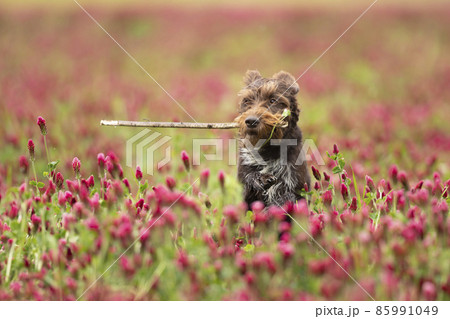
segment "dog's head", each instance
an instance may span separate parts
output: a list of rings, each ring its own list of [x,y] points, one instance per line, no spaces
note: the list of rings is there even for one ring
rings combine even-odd
[[[254,146],[259,140],[271,138],[278,139],[283,138],[288,130],[296,126],[299,118],[299,110],[297,104],[296,95],[299,91],[299,87],[294,77],[285,71],[281,71],[273,75],[272,78],[263,78],[258,71],[247,71],[244,80],[246,86],[239,92],[239,115],[236,119],[240,127],[240,134],[241,138],[248,139]]]

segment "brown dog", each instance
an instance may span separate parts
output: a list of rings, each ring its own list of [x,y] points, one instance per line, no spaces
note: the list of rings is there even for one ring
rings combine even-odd
[[[239,92],[239,115],[236,120],[240,125],[240,139],[238,177],[244,188],[244,198],[249,207],[255,201],[262,201],[266,206],[273,205],[281,206],[288,201],[293,202],[302,198],[300,192],[306,185],[310,186],[310,180],[302,147],[302,134],[297,124],[300,112],[298,107],[296,98],[299,88],[293,76],[283,71],[277,73],[271,78],[263,78],[258,71],[247,71],[244,80],[246,86]]]

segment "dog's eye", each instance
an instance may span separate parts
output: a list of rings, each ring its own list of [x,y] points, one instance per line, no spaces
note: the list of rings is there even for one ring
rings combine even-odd
[[[271,103],[269,104],[272,104],[276,103],[277,100],[273,98],[272,99],[271,98],[269,102]]]

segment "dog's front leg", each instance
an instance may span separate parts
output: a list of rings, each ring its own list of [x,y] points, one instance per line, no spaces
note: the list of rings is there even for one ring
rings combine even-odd
[[[274,175],[270,174],[262,174],[258,171],[251,171],[253,172],[248,172],[241,180],[241,181],[249,191],[263,191],[269,188],[275,183],[277,179]]]
[[[246,202],[250,205],[256,201],[260,201],[265,202],[264,192],[273,185],[276,181],[276,177],[270,174],[261,174],[259,170],[255,169],[250,170],[246,169],[239,172],[238,176],[240,180],[244,187],[244,198]]]

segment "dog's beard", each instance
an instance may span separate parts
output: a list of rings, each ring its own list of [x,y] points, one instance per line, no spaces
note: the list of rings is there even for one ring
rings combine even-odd
[[[288,120],[283,118],[281,113],[274,114],[269,112],[265,109],[260,108],[256,110],[250,110],[239,115],[235,120],[239,125],[240,129],[239,130],[240,137],[249,141],[252,145],[256,145],[262,140],[265,144],[268,139],[279,139],[283,138],[285,130],[287,126]],[[258,117],[260,122],[256,128],[250,128],[246,126],[245,120],[249,115],[253,115]]]
[[[240,137],[249,141],[253,146],[257,145],[259,141],[265,142],[269,139],[281,139],[283,136],[283,128],[275,127],[263,124],[259,124],[258,128],[249,128],[245,127],[240,129]]]

